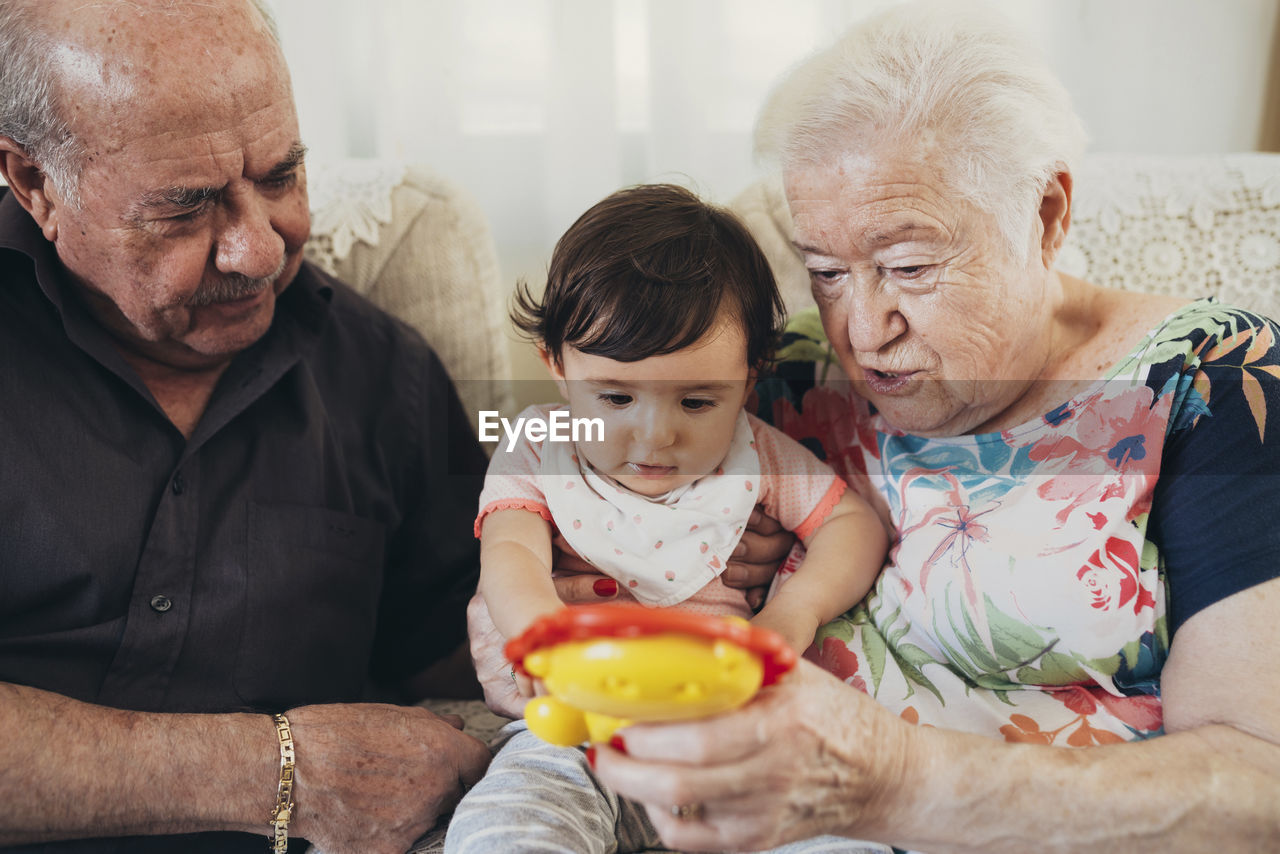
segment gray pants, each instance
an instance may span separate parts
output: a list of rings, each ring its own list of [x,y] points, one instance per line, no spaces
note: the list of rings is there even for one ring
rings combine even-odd
[[[562,854],[609,854],[664,849],[642,806],[621,798],[601,785],[592,774],[581,750],[550,745],[528,731],[521,720],[505,726],[493,744],[497,753],[485,777],[461,800],[448,827],[444,849],[445,854],[512,854],[516,852],[558,852]],[[773,849],[774,854],[890,854],[890,847],[826,836]]]

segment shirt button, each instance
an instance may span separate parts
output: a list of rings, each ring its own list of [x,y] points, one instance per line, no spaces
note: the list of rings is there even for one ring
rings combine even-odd
[[[185,480],[180,472],[173,477],[171,488],[174,495],[182,495],[185,489]]]
[[[169,597],[162,595],[155,595],[150,601],[150,605],[153,610],[160,613],[166,612],[172,608],[173,603]]]

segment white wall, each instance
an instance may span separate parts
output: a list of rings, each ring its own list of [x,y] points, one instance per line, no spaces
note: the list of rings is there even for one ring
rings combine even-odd
[[[272,0],[293,75],[304,139],[316,156],[388,156],[427,163],[477,196],[493,227],[506,276],[540,280],[555,237],[587,206],[621,185],[662,179],[688,183],[714,199],[726,202],[757,175],[750,153],[750,132],[757,107],[777,74],[854,21],[894,0]],[[997,0],[994,4],[1026,27],[1071,91],[1097,150],[1176,154],[1252,150],[1257,144],[1278,0]]]

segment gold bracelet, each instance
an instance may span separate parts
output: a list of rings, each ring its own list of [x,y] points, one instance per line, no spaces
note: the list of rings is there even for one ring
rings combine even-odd
[[[271,843],[271,851],[277,854],[287,854],[288,846],[288,825],[294,808],[293,793],[295,762],[295,749],[289,721],[284,714],[274,714],[273,719],[280,746],[280,774],[276,802],[270,821],[271,832],[268,838]]]

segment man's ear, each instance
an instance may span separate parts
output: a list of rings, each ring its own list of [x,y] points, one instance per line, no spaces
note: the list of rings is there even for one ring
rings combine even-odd
[[[563,367],[555,356],[550,353],[544,346],[537,346],[538,356],[547,368],[556,384],[559,391],[563,398],[568,401],[567,385],[563,371]]]
[[[0,135],[0,169],[14,196],[22,206],[34,219],[48,241],[55,242],[57,238],[58,209],[61,202],[46,175],[28,155],[25,149],[11,138]]]
[[[1057,173],[1051,178],[1045,188],[1040,205],[1039,215],[1042,223],[1041,254],[1046,268],[1052,267],[1058,253],[1065,241],[1070,225],[1070,214],[1073,185],[1073,179],[1070,173],[1064,170]]]

